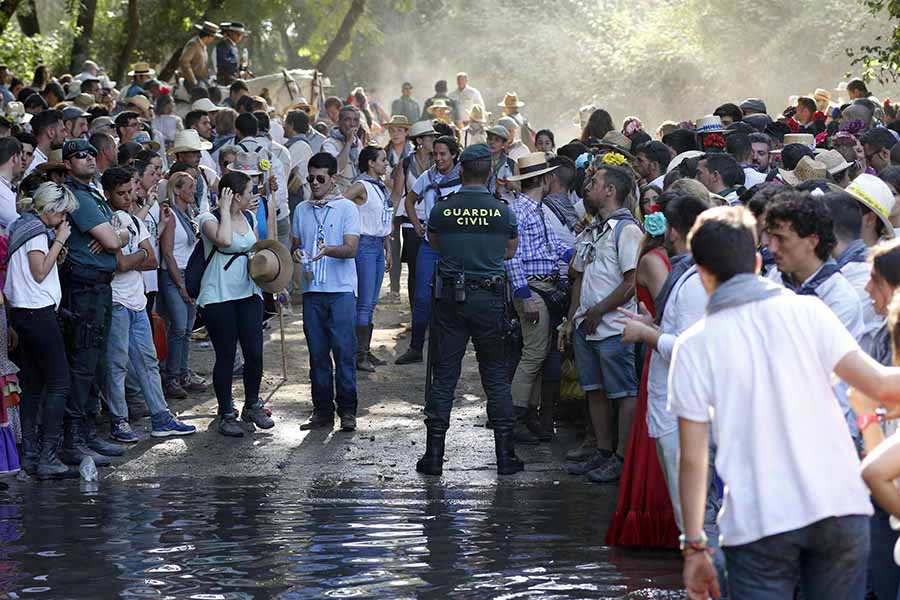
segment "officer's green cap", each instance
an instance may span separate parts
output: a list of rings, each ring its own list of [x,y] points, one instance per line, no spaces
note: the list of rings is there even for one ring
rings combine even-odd
[[[480,160],[489,160],[491,157],[491,153],[489,148],[486,144],[480,143],[466,147],[460,157],[460,162],[464,162]]]

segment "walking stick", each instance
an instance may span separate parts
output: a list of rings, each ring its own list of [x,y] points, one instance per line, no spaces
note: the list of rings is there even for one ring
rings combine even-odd
[[[278,299],[278,310],[280,330],[280,337],[282,356],[282,373],[283,381],[287,381],[287,372],[286,351],[284,325],[283,304],[285,297],[283,294],[279,294]]]

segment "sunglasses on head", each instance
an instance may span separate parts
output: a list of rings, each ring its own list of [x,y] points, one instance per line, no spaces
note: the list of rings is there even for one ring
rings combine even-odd
[[[316,182],[320,184],[325,184],[328,178],[322,175],[318,175],[314,176],[310,174],[307,178],[308,183],[312,184],[312,183]]]

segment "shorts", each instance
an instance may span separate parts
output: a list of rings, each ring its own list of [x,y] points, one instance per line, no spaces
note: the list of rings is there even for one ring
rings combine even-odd
[[[579,382],[585,392],[604,390],[608,399],[616,399],[637,396],[638,385],[634,367],[635,353],[633,344],[622,344],[620,335],[609,337],[602,340],[587,340],[582,328],[578,326],[574,333],[574,350]]]

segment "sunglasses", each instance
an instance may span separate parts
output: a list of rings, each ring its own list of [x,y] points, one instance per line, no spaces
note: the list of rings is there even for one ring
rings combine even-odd
[[[315,182],[322,184],[326,183],[328,180],[328,178],[322,175],[318,175],[314,176],[310,175],[307,178],[307,182],[311,184]]]
[[[70,155],[69,159],[74,159],[83,160],[89,157],[96,157],[96,153],[89,151],[81,151],[71,156]]]

